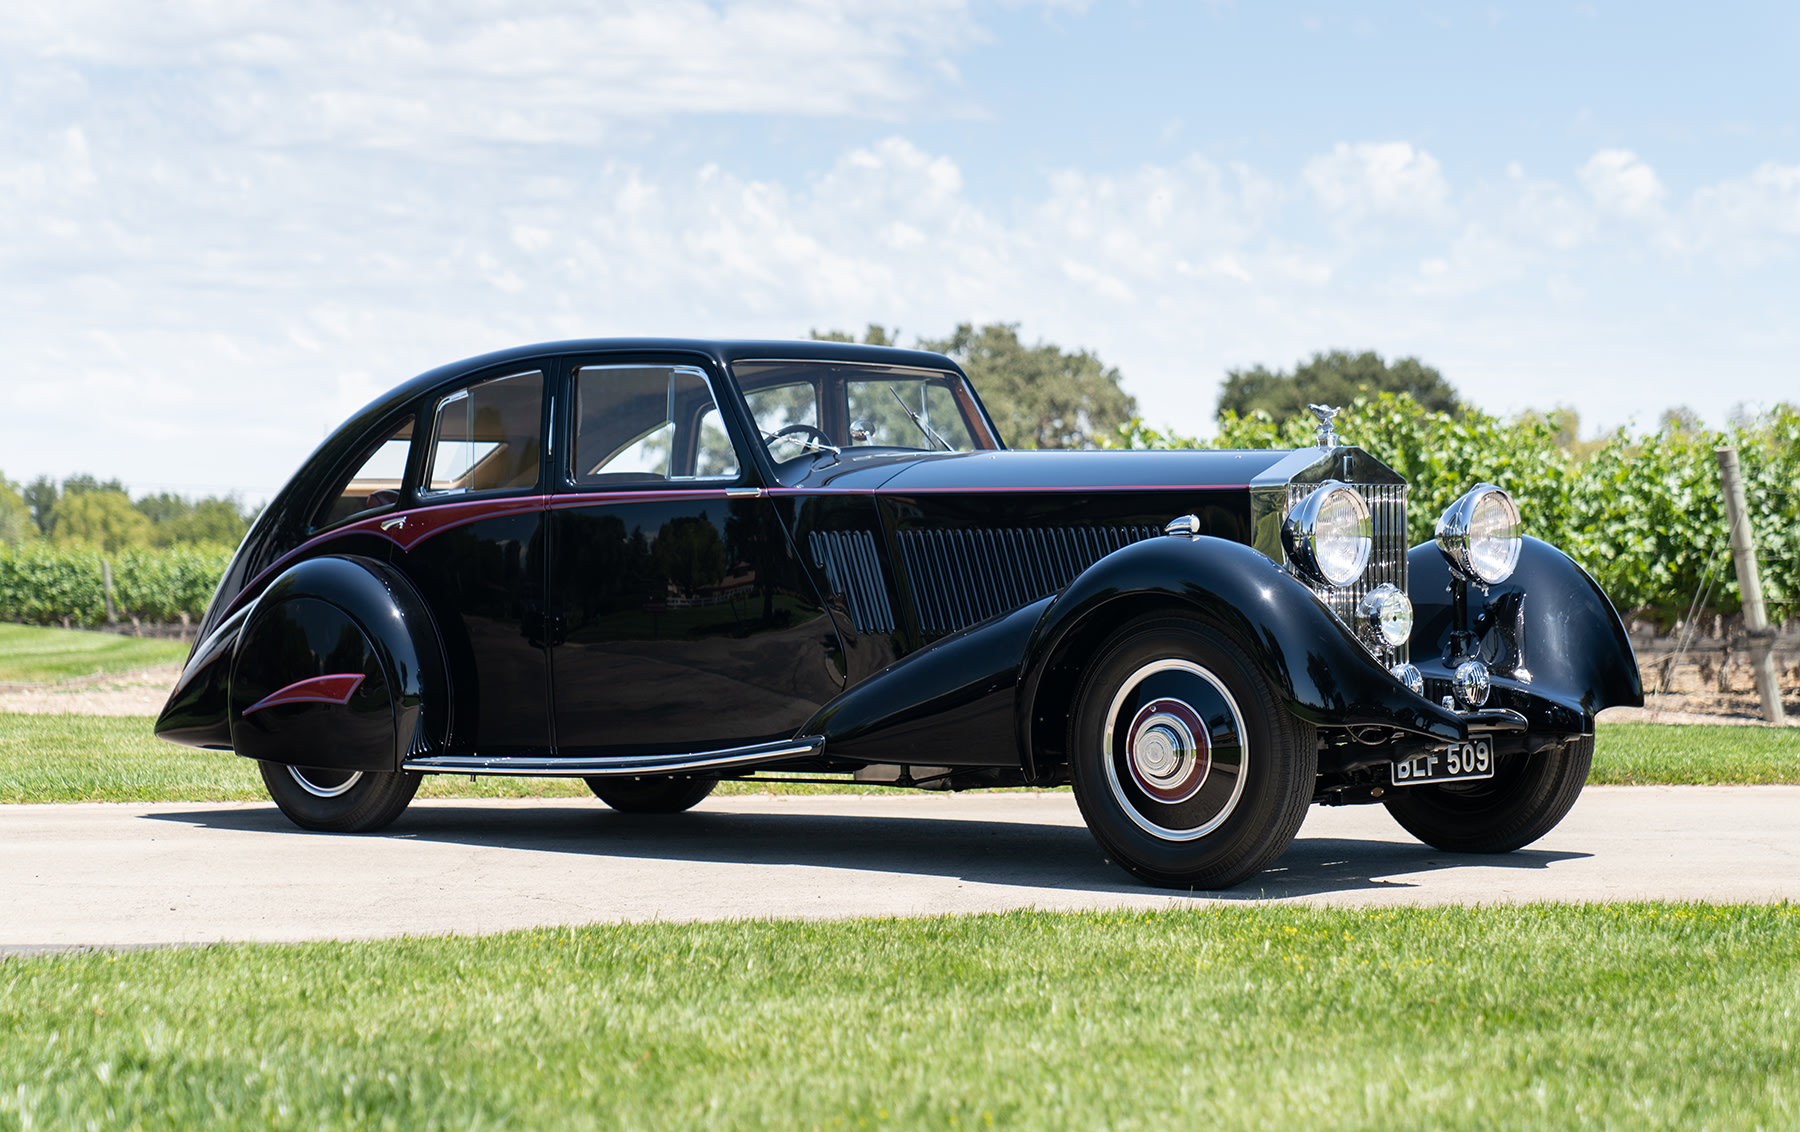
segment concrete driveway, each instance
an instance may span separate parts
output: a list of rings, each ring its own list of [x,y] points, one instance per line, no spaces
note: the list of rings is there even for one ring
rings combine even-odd
[[[394,827],[380,835],[327,835],[297,831],[268,803],[0,805],[0,952],[246,940],[281,941],[491,932],[525,927],[623,921],[934,914],[1017,909],[1165,908],[1242,902],[1371,905],[1656,899],[1763,901],[1800,899],[1800,787],[1589,787],[1568,819],[1540,843],[1506,856],[1439,853],[1412,840],[1379,807],[1314,808],[1294,845],[1273,869],[1231,891],[1188,894],[1145,888],[1103,860],[1068,794],[715,797],[688,814],[653,818],[622,815],[585,800],[417,801]]]

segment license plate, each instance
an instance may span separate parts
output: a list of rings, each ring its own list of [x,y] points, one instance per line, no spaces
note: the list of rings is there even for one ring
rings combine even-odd
[[[1391,762],[1391,782],[1398,786],[1484,779],[1493,777],[1494,760],[1489,739],[1477,739],[1470,742],[1450,745],[1446,750],[1430,752]]]

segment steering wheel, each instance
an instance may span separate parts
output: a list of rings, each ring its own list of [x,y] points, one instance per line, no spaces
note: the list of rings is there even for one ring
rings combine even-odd
[[[771,434],[765,434],[767,441],[772,442],[796,434],[805,434],[816,439],[815,447],[834,452],[838,450],[836,445],[832,444],[829,435],[814,426],[804,423],[795,423],[782,428]]]

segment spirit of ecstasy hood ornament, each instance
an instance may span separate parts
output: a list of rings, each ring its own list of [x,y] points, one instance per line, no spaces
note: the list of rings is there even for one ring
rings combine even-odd
[[[1319,423],[1315,431],[1316,439],[1319,447],[1329,449],[1337,447],[1340,442],[1334,426],[1334,417],[1340,413],[1342,409],[1322,404],[1313,403],[1307,406],[1318,418]]]

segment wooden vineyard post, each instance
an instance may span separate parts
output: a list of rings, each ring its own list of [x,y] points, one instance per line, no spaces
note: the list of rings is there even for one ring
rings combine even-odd
[[[1778,725],[1786,722],[1772,652],[1774,633],[1767,620],[1755,555],[1754,542],[1740,472],[1737,448],[1723,447],[1716,450],[1724,493],[1732,553],[1741,595],[1749,644],[1750,661],[1765,720]]]

